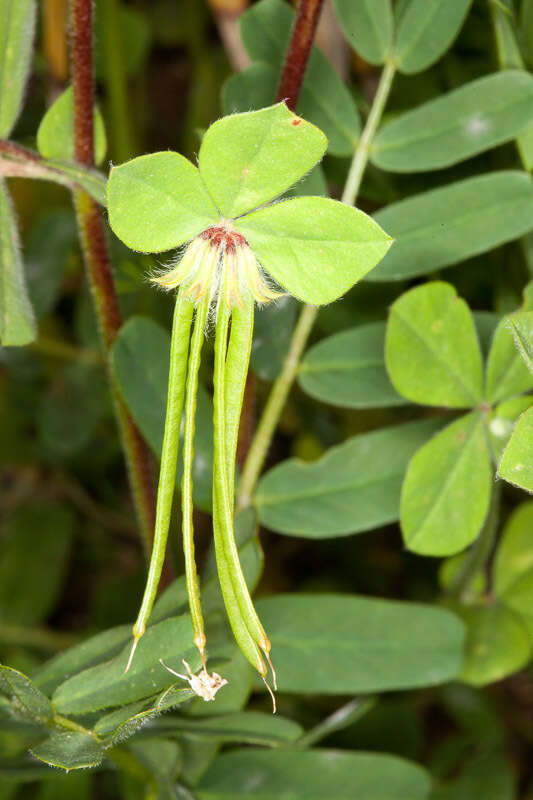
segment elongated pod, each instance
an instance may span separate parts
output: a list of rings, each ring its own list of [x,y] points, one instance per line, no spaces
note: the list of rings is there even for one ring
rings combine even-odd
[[[233,307],[231,319],[231,328],[225,366],[224,387],[225,423],[226,438],[225,442],[227,473],[228,496],[232,518],[234,514],[234,477],[239,425],[253,336],[254,307],[251,303],[246,305]],[[270,642],[255,610],[243,573],[234,536],[233,523],[225,538],[227,559],[234,584],[236,597],[241,607],[241,611],[252,636],[265,653],[268,659],[271,647]],[[275,683],[275,673],[272,668]]]
[[[222,584],[222,571],[229,576],[233,592],[232,596],[238,608],[238,625],[243,625],[255,645],[261,647],[269,660],[270,644],[257,615],[243,574],[235,541],[233,515],[235,453],[239,419],[250,351],[254,310],[232,320],[232,338],[227,349],[227,336],[230,314],[222,300],[219,304],[215,345],[214,395],[214,427],[215,449],[214,480],[214,520],[219,574]],[[225,410],[231,408],[232,419],[227,418]],[[264,678],[262,659],[260,672]],[[237,616],[233,608],[233,616],[236,621]],[[239,640],[232,621],[237,640]],[[228,450],[231,456],[228,460]]]
[[[194,306],[185,296],[180,288],[176,299],[171,340],[170,364],[166,416],[161,461],[156,510],[156,518],[153,545],[147,580],[142,602],[137,619],[133,627],[134,641],[126,669],[129,669],[137,643],[144,633],[155,599],[163,565],[170,522],[175,483],[176,464],[178,451],[190,336],[191,323]]]
[[[193,528],[193,489],[192,470],[194,451],[195,416],[198,385],[198,378],[207,312],[210,298],[206,296],[197,306],[189,357],[186,389],[183,458],[182,499],[182,521],[186,582],[194,634],[194,641],[199,650],[205,668],[204,648],[206,643],[195,555]]]

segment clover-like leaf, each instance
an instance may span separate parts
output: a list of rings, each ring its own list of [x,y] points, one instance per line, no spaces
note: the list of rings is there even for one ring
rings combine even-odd
[[[486,398],[491,404],[513,396],[533,389],[533,377],[522,355],[523,350],[519,352],[515,344],[516,335],[508,322],[518,315],[511,315],[510,317],[502,319],[494,334],[486,366]]]
[[[141,156],[111,170],[107,193],[110,225],[118,237],[131,249],[146,252],[159,252],[178,247],[218,220],[219,214],[195,166],[180,154],[168,151]]]
[[[409,399],[422,404],[462,408],[475,405],[482,397],[482,362],[480,348],[473,319],[467,304],[458,297],[453,286],[443,282],[433,282],[415,288],[403,294],[392,306],[387,329],[385,356],[386,365],[393,385],[398,392]]]
[[[199,169],[210,193],[224,217],[234,218],[256,208],[286,191],[321,159],[327,147],[327,139],[320,129],[292,113],[283,102],[265,109],[221,118],[210,127],[204,136],[199,154]]]
[[[493,566],[493,591],[498,600],[518,613],[522,615],[524,622],[533,637],[533,541],[531,534],[533,527],[533,500],[519,505],[512,513],[503,530]]]
[[[460,418],[438,433],[418,450],[410,462],[402,489],[400,509],[400,521],[407,549],[423,555],[440,556],[451,555],[461,551],[475,540],[481,529],[489,506],[492,477],[489,455],[482,417],[477,411]]]
[[[521,616],[502,604],[495,603],[491,605],[462,606],[456,609],[467,625],[467,638],[465,656],[461,676],[462,680],[474,686],[483,686],[501,679],[521,669],[531,657],[531,643],[527,628]]]
[[[329,303],[341,296],[355,283],[362,278],[383,258],[393,241],[370,217],[360,210],[331,199],[315,197],[300,197],[270,206],[248,215],[236,223],[236,229],[246,237],[265,270],[293,295],[306,302],[317,304]]]
[[[533,493],[533,407],[530,407],[519,419],[501,460],[498,470],[498,475],[511,483],[532,493]]]
[[[522,311],[511,315],[508,319],[509,328],[514,338],[516,345],[530,372],[533,373],[533,311]]]

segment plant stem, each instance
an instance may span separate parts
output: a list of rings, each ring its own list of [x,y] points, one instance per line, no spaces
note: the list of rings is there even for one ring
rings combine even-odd
[[[320,741],[334,733],[344,729],[353,724],[372,709],[376,704],[376,699],[371,696],[362,698],[355,698],[344,705],[304,734],[290,746],[300,749],[307,749],[315,745]]]
[[[81,188],[82,184],[92,191],[92,195],[100,202],[104,202],[106,179],[99,171],[69,164],[46,160],[33,150],[7,140],[0,140],[0,176],[48,180],[59,184],[71,189]]]
[[[355,152],[348,174],[342,197],[342,202],[354,206],[368,161],[371,145],[377,131],[392,85],[395,73],[395,67],[392,61],[385,63],[373,102],[360,139],[357,145]]]
[[[302,310],[293,334],[288,353],[283,363],[281,372],[273,385],[249,451],[240,480],[236,508],[241,509],[249,505],[276,428],[288,395],[296,377],[302,355],[318,313],[318,307],[306,304]],[[370,147],[378,127],[392,84],[395,72],[395,68],[392,62],[387,62],[383,68],[375,97],[362,134],[357,146],[348,174],[341,202],[351,205],[355,204],[369,156]]]
[[[284,100],[290,109],[294,110],[297,104],[319,18],[324,0],[301,0],[298,10],[277,92],[277,101]]]
[[[121,326],[122,320],[110,262],[103,220],[96,202],[84,190],[75,190],[74,195],[81,245],[104,348],[107,355]],[[74,107],[74,148],[76,161],[88,168],[94,164],[93,104],[94,97],[92,55],[92,0],[71,0],[72,68]],[[147,557],[150,550],[155,518],[155,497],[152,476],[152,463],[148,447],[127,409],[111,371],[108,373],[124,449],[130,482],[144,547]]]

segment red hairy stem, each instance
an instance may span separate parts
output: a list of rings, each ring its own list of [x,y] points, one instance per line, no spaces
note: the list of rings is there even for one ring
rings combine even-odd
[[[75,160],[79,163],[90,167],[94,162],[94,132],[93,115],[94,97],[92,35],[93,22],[92,15],[92,0],[72,0],[71,4],[72,42],[72,76],[74,100],[74,146]]]
[[[324,0],[301,0],[298,10],[277,92],[277,101],[284,100],[290,109],[294,110],[297,104],[306,69]]]
[[[74,196],[78,220],[79,235],[103,344],[107,356],[122,323],[122,318],[115,286],[103,219],[97,204],[84,190],[75,190]],[[71,0],[72,62],[72,73],[74,108],[74,143],[75,161],[90,168],[94,163],[94,130],[93,117],[94,95],[92,47],[92,0]],[[123,402],[113,375],[109,370],[109,377],[127,465],[130,483],[142,536],[145,553],[149,555],[155,520],[155,496],[152,473],[152,459],[146,443]]]

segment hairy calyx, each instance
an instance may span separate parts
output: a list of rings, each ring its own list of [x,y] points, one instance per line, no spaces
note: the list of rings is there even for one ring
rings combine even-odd
[[[270,287],[252,249],[245,238],[233,229],[231,220],[221,219],[219,225],[209,227],[188,244],[176,266],[152,279],[155,283],[169,290],[181,285],[187,297],[195,303],[207,296],[215,302],[222,293],[225,304],[229,309],[255,302],[263,304],[279,298],[283,294]]]

